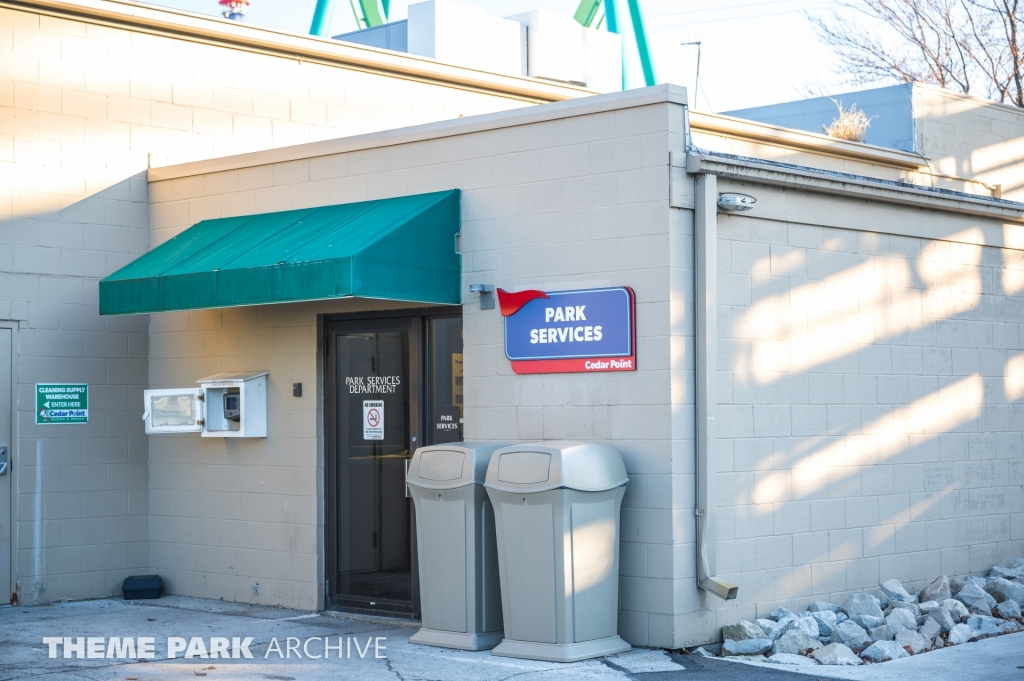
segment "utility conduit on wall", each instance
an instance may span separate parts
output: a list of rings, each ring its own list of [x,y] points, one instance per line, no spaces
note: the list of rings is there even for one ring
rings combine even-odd
[[[694,221],[695,247],[694,251],[696,308],[695,322],[696,428],[696,478],[697,566],[699,587],[726,600],[737,598],[738,586],[717,577],[717,533],[716,518],[717,440],[715,418],[717,407],[717,198],[717,177],[711,174],[697,174],[695,184]]]

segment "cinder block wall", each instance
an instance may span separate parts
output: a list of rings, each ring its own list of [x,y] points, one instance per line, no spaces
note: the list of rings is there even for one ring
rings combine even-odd
[[[759,211],[749,215],[719,215],[719,256],[719,570],[741,588],[736,602],[705,598],[718,627],[745,618],[762,617],[776,605],[802,609],[817,599],[841,603],[851,591],[874,590],[880,582],[897,577],[910,589],[939,576],[982,572],[1001,560],[1024,553],[1024,406],[1024,352],[1020,325],[1024,318],[1024,252],[952,241],[997,221],[829,197],[827,215],[808,201],[800,208],[783,191],[724,182],[720,189],[757,195]],[[937,238],[924,239],[892,234],[924,224]],[[712,638],[718,631],[711,625],[702,633]],[[1007,238],[1021,227],[1005,225]]]
[[[322,607],[323,534],[321,412],[317,314],[329,312],[351,312],[388,307],[380,301],[347,300],[330,303],[259,306],[152,315],[150,381],[153,387],[195,386],[196,380],[220,372],[268,370],[268,436],[264,439],[203,439],[197,434],[151,436],[149,450],[149,567],[163,576],[168,593],[314,610]],[[292,383],[304,384],[303,397],[292,396]]]
[[[437,132],[432,139],[157,182],[151,188],[154,239],[163,241],[198,219],[344,202],[457,187],[462,189],[467,438],[522,440],[565,438],[606,440],[622,449],[631,478],[622,516],[620,630],[634,644],[673,647],[712,641],[722,624],[763,614],[779,603],[800,608],[817,599],[838,600],[894,576],[915,587],[941,573],[973,573],[1023,549],[1024,427],[1018,424],[1024,394],[1024,355],[1019,327],[1024,313],[1024,252],[964,243],[981,235],[1001,235],[1011,244],[1020,228],[977,217],[721,181],[720,190],[753,193],[759,200],[754,215],[720,217],[719,250],[720,349],[719,574],[740,585],[739,600],[723,602],[697,590],[694,578],[693,462],[692,211],[668,208],[668,152],[683,148],[683,109],[670,98],[665,103],[619,108],[463,134]],[[241,490],[232,477],[241,464],[215,442],[155,437],[150,443],[153,470],[160,466],[160,509],[153,508],[154,567],[174,576],[173,589],[216,596],[199,586],[233,578],[240,586],[261,577],[277,555],[263,545],[295,530],[308,540],[315,507],[304,502],[300,528],[264,525],[241,510],[260,506],[254,488]],[[631,285],[638,295],[639,371],[600,375],[514,375],[503,355],[502,321],[497,311],[481,311],[467,287],[481,281],[512,289]],[[287,339],[278,352],[295,356],[283,381],[320,379],[315,350],[316,315],[340,308],[306,304],[257,311],[255,320],[208,313],[162,315],[154,325],[150,373],[162,383],[191,384],[202,372],[235,365],[233,344],[253,332]],[[222,560],[185,564],[172,561],[198,553],[180,528],[203,525],[214,511],[209,501],[223,494],[240,494],[229,520],[238,552],[250,560],[244,575]],[[320,569],[311,550],[295,560],[300,572],[274,571],[266,601],[304,606],[316,598]],[[258,457],[261,466],[300,466],[283,477],[299,481],[291,494],[307,496],[315,472],[306,458],[292,464],[281,441]],[[272,427],[298,439],[285,394],[273,408]],[[208,345],[209,323],[225,327],[225,346]],[[189,457],[225,466],[208,479],[202,465],[179,465]],[[249,599],[251,592],[239,586],[221,594]],[[897,236],[915,230],[935,238]]]
[[[683,149],[683,107],[667,101],[465,134],[445,135],[406,144],[152,183],[152,228],[161,242],[199,219],[346,202],[454,188],[462,189],[464,294],[466,437],[514,440],[561,438],[610,441],[622,449],[631,478],[623,514],[621,621],[623,635],[638,645],[674,646],[674,613],[693,600],[692,509],[680,509],[679,494],[692,500],[692,342],[674,342],[673,334],[692,334],[692,229],[685,213],[668,208],[668,151]],[[321,384],[315,334],[318,314],[356,309],[327,303],[262,307],[249,311],[153,315],[150,372],[152,386],[189,385],[203,374],[258,362],[271,364],[270,438],[264,443],[227,443],[187,436],[151,437],[152,568],[168,576],[172,592],[313,608],[324,589],[313,538],[319,535],[322,462],[307,451],[317,406],[312,391],[298,403],[285,388],[293,381]],[[637,293],[639,372],[514,376],[503,353],[502,319],[497,310],[481,311],[468,285],[482,281],[513,289],[630,285]],[[258,508],[279,506],[292,497],[299,513],[274,523]],[[220,549],[224,537],[187,531],[206,527],[231,528],[230,549]],[[279,475],[289,487],[276,487],[269,474]],[[258,579],[261,596],[254,597],[250,587]]]
[[[636,646],[675,647],[675,612],[693,610],[693,457],[692,328],[692,219],[668,206],[668,153],[684,149],[683,106],[667,103],[521,127],[518,144],[479,160],[488,171],[481,179],[488,183],[465,194],[463,249],[464,292],[471,283],[491,283],[509,290],[556,290],[619,285],[633,286],[637,302],[637,371],[594,374],[514,375],[504,352],[503,320],[496,310],[481,311],[474,297],[464,293],[466,421],[466,439],[531,440],[543,439],[596,440],[616,445],[623,455],[630,480],[623,503],[620,551],[620,635]]]
[[[196,42],[189,39],[44,15],[28,10],[0,9],[0,318],[20,321],[18,441],[14,459],[18,488],[18,574],[22,602],[117,595],[124,575],[149,570],[147,445],[140,418],[141,391],[147,384],[147,317],[102,318],[97,315],[97,281],[150,248],[147,186],[143,173],[152,164],[179,162],[341,136],[528,105],[522,100]],[[33,384],[59,381],[90,383],[90,423],[86,426],[35,426]],[[198,201],[205,207],[176,217],[185,226],[208,214],[217,197]]]
[[[990,195],[998,193],[1004,198],[1019,201],[1024,200],[1024,127],[1024,111],[1009,104],[997,104],[984,99],[947,91],[933,86],[915,84],[913,90],[913,110],[919,152],[928,159],[931,171],[955,178],[972,178],[983,185],[967,190]],[[957,181],[937,176],[936,186],[959,189]]]

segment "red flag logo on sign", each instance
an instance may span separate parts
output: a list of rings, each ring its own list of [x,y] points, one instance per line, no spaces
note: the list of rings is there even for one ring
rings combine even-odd
[[[518,292],[508,292],[498,288],[496,292],[498,297],[499,305],[502,316],[509,316],[515,313],[527,303],[535,299],[549,297],[545,292],[537,290],[526,290]]]

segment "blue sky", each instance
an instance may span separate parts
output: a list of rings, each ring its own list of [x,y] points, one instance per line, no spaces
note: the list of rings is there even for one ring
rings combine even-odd
[[[688,86],[692,105],[699,110],[723,111],[857,89],[843,86],[843,80],[835,72],[833,55],[819,43],[805,15],[828,11],[834,0],[643,0],[655,56],[658,79]],[[248,22],[306,34],[317,0],[252,0]],[[572,15],[579,0],[458,0],[463,3],[483,7],[496,16],[504,16],[539,8]],[[208,14],[219,14],[218,0],[147,0],[155,4]],[[336,0],[331,34],[337,34],[357,29],[348,0]],[[701,40],[701,91],[695,94],[696,49],[678,44]],[[409,0],[392,0],[391,20],[404,19]]]

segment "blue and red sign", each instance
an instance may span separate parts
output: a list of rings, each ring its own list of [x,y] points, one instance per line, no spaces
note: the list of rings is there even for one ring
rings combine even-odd
[[[505,320],[505,350],[514,371],[519,374],[581,372],[636,371],[635,298],[633,290],[627,287],[547,292],[532,290],[511,293],[498,289],[499,304]]]

